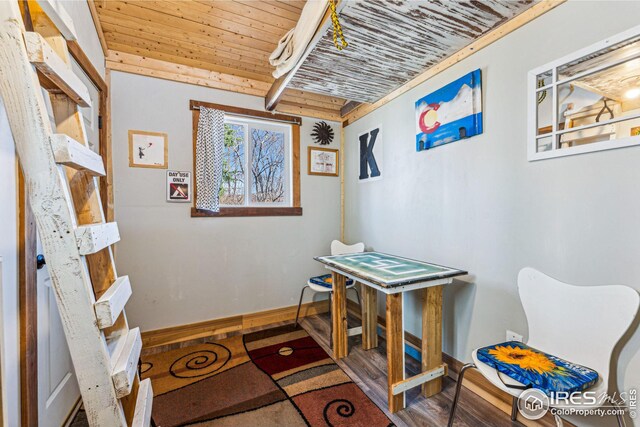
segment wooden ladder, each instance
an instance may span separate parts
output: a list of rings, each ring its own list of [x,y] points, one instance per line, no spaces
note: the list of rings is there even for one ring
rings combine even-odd
[[[131,286],[127,276],[117,277],[111,245],[119,240],[117,223],[106,223],[99,192],[98,177],[106,175],[102,158],[87,146],[87,136],[79,107],[91,106],[88,89],[72,71],[66,41],[76,39],[72,20],[55,0],[43,0],[24,2],[0,0],[0,92],[7,114],[27,186],[29,198],[44,251],[60,315],[73,362],[89,424],[96,427],[127,426],[145,427],[150,425],[153,394],[150,380],[139,381],[137,367],[142,345],[139,328],[129,329],[124,307],[131,294]],[[42,87],[48,91],[53,114],[54,132],[43,94]],[[20,7],[24,14],[34,31],[26,31]]]

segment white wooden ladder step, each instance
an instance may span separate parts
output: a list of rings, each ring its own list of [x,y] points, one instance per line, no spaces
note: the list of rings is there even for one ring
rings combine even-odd
[[[149,378],[141,381],[139,385],[132,427],[150,427],[152,409],[153,393],[151,382]]]
[[[96,253],[105,248],[119,241],[120,237],[117,223],[113,222],[109,223],[95,224],[84,226],[80,226],[76,228],[75,233],[78,248],[81,255],[87,255]]]
[[[95,176],[105,176],[105,171],[104,164],[101,156],[86,146],[78,142],[65,134],[55,134],[50,137],[56,163],[68,166],[78,170],[83,170]]]
[[[60,316],[72,359],[89,424],[93,427],[150,427],[153,392],[150,380],[139,381],[137,369],[142,347],[140,329],[129,329],[124,306],[132,294],[128,276],[118,277],[112,252],[107,248],[120,240],[117,223],[105,223],[97,176],[104,176],[108,167],[99,156],[88,148],[81,107],[91,107],[90,87],[74,72],[67,42],[77,39],[73,23],[60,0],[0,1],[0,97],[6,100],[5,107],[26,181],[32,184],[27,192],[48,266]],[[81,170],[80,179],[75,179],[76,173],[72,169]],[[51,111],[47,109],[47,97],[50,101]],[[27,32],[25,27],[32,28],[37,32]]]
[[[96,318],[100,329],[104,329],[112,326],[124,308],[128,300],[132,294],[132,290],[128,276],[124,276],[117,279],[99,299],[95,304]]]
[[[40,34],[32,32],[25,32],[25,40],[29,61],[43,74],[60,90],[66,94],[79,105],[83,107],[91,107],[91,101],[88,89],[65,62],[60,57]]]
[[[77,40],[77,35],[73,21],[63,6],[61,6],[57,0],[36,0],[39,5],[57,28],[66,40]]]
[[[131,391],[136,373],[142,347],[141,337],[139,328],[135,328],[128,331],[124,338],[124,343],[119,352],[115,352],[115,361],[113,368],[112,378],[117,397],[121,398],[129,394]]]

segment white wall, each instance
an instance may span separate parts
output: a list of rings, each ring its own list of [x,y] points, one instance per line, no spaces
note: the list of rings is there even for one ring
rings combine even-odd
[[[561,280],[581,285],[626,284],[640,290],[640,240],[638,183],[640,179],[640,147],[528,163],[526,153],[526,78],[528,70],[636,25],[640,2],[568,2],[479,52],[346,128],[346,231],[348,241],[364,240],[373,249],[431,261],[468,270],[471,276],[446,289],[444,313],[444,351],[460,360],[469,361],[473,348],[504,341],[507,328],[527,334],[526,319],[517,293],[516,280],[518,270],[529,265]],[[414,100],[479,67],[483,70],[484,134],[424,152],[415,152]],[[384,164],[382,181],[358,184],[357,134],[381,124],[384,131]],[[640,333],[636,330],[618,355],[617,387],[624,390],[640,386]],[[418,300],[410,295],[405,302],[406,329],[415,334],[420,333]],[[608,425],[610,420],[591,419],[589,425]]]
[[[18,288],[18,262],[17,191],[17,159],[13,140],[2,103],[0,98],[0,181],[3,187],[2,195],[0,199],[0,257],[3,258],[1,298],[0,328],[2,326],[3,352],[0,357],[4,366],[2,374],[6,392],[4,396],[6,403],[5,425],[13,427],[20,425],[20,376]],[[61,3],[73,20],[76,28],[79,43],[97,70],[104,76],[104,59],[86,1],[61,1]]]
[[[104,56],[95,27],[93,23],[88,5],[86,0],[61,0],[60,2],[74,22],[79,44],[97,71],[104,77],[105,73],[105,65]]]
[[[339,177],[307,176],[307,146],[311,144],[311,128],[317,120],[304,118],[301,130],[301,197],[303,216],[288,217],[190,218],[191,204],[166,203],[165,198],[165,170],[128,167],[128,129],[169,133],[169,169],[191,171],[193,167],[192,132],[192,111],[188,110],[190,99],[262,110],[265,101],[261,98],[118,72],[112,72],[112,139],[116,217],[122,237],[116,248],[116,259],[119,275],[129,274],[134,294],[127,306],[127,314],[131,324],[149,330],[230,316],[297,304],[299,292],[310,275],[323,273],[323,269],[312,257],[328,253],[330,241],[339,237],[340,203]],[[335,137],[332,148],[339,146],[339,129],[334,122]]]

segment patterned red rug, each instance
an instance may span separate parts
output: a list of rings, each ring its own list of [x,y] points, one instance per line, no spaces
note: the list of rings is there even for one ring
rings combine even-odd
[[[302,329],[293,330],[291,326],[285,326],[213,342],[200,344],[143,357],[143,378],[151,378],[154,391],[153,418],[159,427],[191,425],[224,427],[301,426],[340,426],[385,427],[393,425],[387,417],[339,367],[319,345]]]

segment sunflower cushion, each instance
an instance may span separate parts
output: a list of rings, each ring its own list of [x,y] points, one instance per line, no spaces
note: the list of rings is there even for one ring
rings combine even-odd
[[[310,278],[309,281],[311,283],[328,288],[332,288],[332,275],[330,274],[324,274],[326,275],[317,276]],[[350,286],[354,283],[352,279],[347,279],[346,282],[346,286]]]
[[[549,395],[553,392],[570,392],[586,390],[598,381],[598,373],[592,369],[564,360],[560,358],[540,351],[530,347],[523,343],[515,341],[511,341],[482,348],[477,351],[477,359],[513,379],[523,384],[528,388],[536,388]]]

